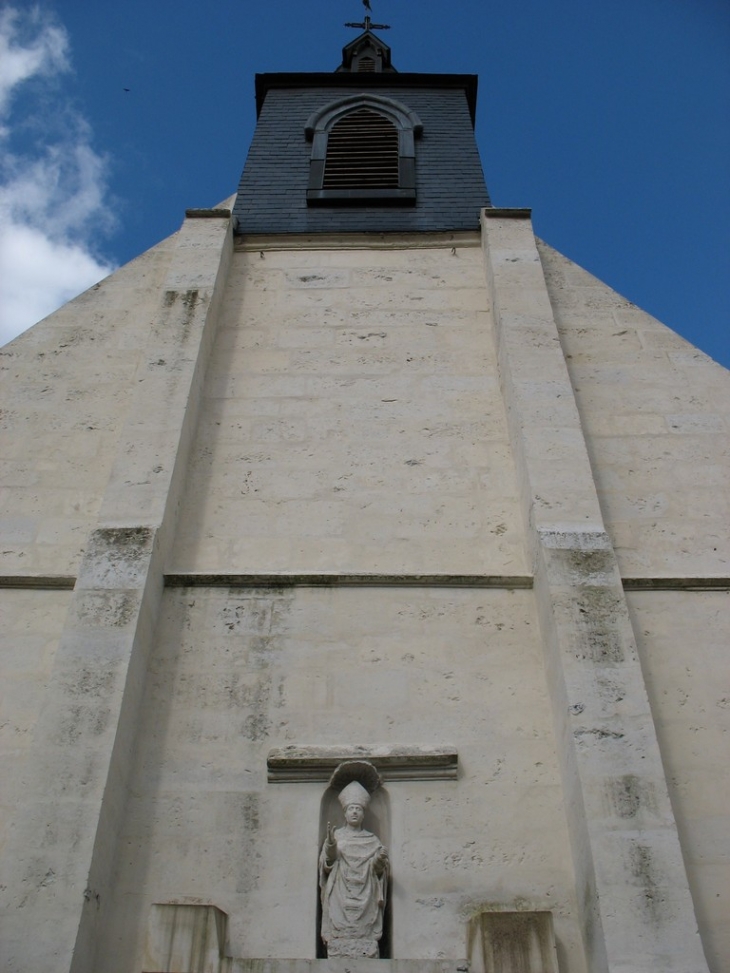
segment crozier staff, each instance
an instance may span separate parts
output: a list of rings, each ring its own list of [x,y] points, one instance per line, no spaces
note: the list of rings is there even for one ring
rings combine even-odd
[[[388,856],[385,848],[374,834],[362,828],[365,810],[370,800],[370,794],[358,781],[352,781],[337,795],[345,815],[345,826],[335,830],[328,821],[327,834],[320,855],[320,881],[322,904],[322,919],[321,936],[327,947],[328,957],[339,956],[378,958],[387,888]]]

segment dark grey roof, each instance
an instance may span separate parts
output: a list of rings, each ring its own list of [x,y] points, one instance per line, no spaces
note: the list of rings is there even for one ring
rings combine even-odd
[[[258,123],[241,180],[234,209],[239,233],[398,232],[477,229],[480,208],[490,205],[473,131],[476,91],[475,76],[390,74],[363,76],[344,74],[281,74],[257,76]],[[357,90],[393,97],[417,114],[423,124],[423,136],[416,141],[417,201],[414,207],[357,206],[307,208],[307,191],[312,144],[306,139],[304,128],[311,114],[323,106]]]

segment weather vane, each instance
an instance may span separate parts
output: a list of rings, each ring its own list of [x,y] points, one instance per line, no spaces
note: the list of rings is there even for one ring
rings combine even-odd
[[[358,23],[349,22],[345,24],[346,27],[358,29],[362,29],[367,31],[376,30],[383,30],[390,29],[390,25],[380,24],[373,24],[369,15],[372,11],[370,0],[362,0],[363,5],[368,13],[365,15],[364,22]]]

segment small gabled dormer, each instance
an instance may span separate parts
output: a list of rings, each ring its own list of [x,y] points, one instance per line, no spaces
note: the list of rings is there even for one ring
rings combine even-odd
[[[397,73],[391,62],[391,48],[372,32],[373,27],[385,29],[385,25],[372,25],[370,17],[366,17],[364,24],[350,24],[346,26],[365,26],[365,31],[343,48],[342,64],[337,68],[337,72],[362,73]]]

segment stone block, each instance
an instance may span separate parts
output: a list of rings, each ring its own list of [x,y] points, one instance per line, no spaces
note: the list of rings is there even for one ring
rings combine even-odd
[[[482,913],[470,920],[468,927],[469,970],[473,973],[558,973],[552,913],[548,912],[500,912],[496,913]]]
[[[213,905],[167,904],[154,904],[151,909],[144,955],[143,970],[147,973],[220,973],[225,945],[228,916]]]

